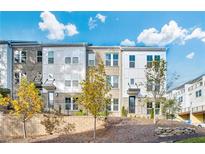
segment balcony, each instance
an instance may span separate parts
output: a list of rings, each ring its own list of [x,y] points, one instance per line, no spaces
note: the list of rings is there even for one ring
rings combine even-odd
[[[205,105],[203,105],[201,106],[193,107],[192,109],[192,113],[198,113],[205,112]]]

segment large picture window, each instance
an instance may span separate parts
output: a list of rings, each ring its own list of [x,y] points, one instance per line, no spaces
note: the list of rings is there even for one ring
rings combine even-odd
[[[54,62],[54,51],[49,51],[48,54],[48,64],[53,64]]]

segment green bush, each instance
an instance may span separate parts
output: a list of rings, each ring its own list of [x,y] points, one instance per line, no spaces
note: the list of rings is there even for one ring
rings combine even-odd
[[[0,95],[3,97],[5,97],[9,95],[10,94],[10,90],[6,88],[0,88]]]
[[[73,114],[76,116],[85,116],[87,114],[82,110],[80,110],[76,112]]]
[[[125,108],[124,105],[121,110],[121,116],[123,117],[127,117],[128,112]]]
[[[153,119],[154,119],[154,109],[152,107],[150,118]]]

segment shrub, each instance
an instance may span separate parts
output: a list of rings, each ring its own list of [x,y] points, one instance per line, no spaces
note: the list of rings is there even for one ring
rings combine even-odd
[[[70,132],[75,130],[75,124],[73,123],[67,123],[63,129],[64,130],[62,130],[64,134],[69,134]]]
[[[62,120],[60,116],[56,114],[52,114],[52,113],[50,114],[45,114],[44,115],[43,114],[44,118],[41,122],[41,123],[45,128],[45,129],[48,134],[52,134],[56,131],[57,131],[60,124],[61,119]]]
[[[153,119],[154,119],[154,109],[152,107],[150,118]]]
[[[83,110],[79,110],[79,111],[74,113],[75,116],[85,116],[86,114]]]
[[[121,111],[121,116],[123,117],[127,117],[128,112],[123,105]]]

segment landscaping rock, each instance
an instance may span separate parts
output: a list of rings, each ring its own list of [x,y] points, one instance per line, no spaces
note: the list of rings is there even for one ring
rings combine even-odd
[[[164,127],[159,127],[155,129],[155,135],[157,135],[159,137],[168,137],[176,135],[176,136],[183,135],[193,134],[196,133],[196,129],[195,128],[185,127],[177,127],[173,128],[167,127],[162,128]]]

